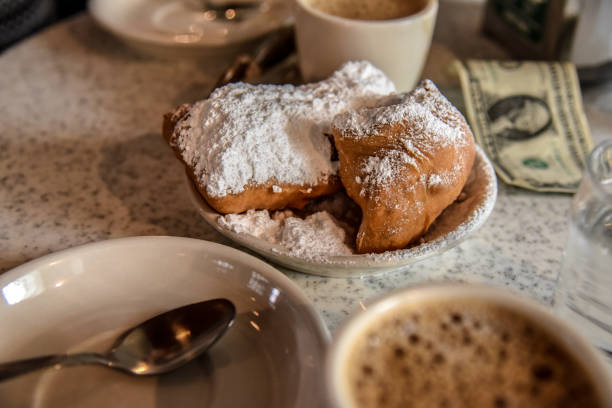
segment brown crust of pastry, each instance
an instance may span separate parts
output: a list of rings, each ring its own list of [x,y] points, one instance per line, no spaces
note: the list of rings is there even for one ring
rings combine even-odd
[[[198,191],[210,206],[217,211],[224,214],[239,213],[252,209],[266,209],[271,210],[289,208],[302,209],[312,198],[335,193],[342,188],[339,177],[333,176],[317,185],[300,185],[275,183],[271,182],[263,185],[247,186],[243,192],[236,194],[228,194],[222,197],[212,196],[206,192],[206,186],[200,182],[193,172],[193,168],[184,163],[180,147],[177,142],[178,134],[175,130],[177,124],[189,114],[192,105],[184,104],[179,106],[172,111],[165,114],[163,120],[162,133],[164,138],[184,165],[190,178]],[[279,191],[274,191],[273,186],[281,187]]]
[[[383,157],[393,150],[406,150],[400,139],[406,135],[415,132],[407,122],[382,125],[374,136],[358,139],[345,137],[340,130],[332,128],[341,164],[340,176],[347,193],[362,209],[362,220],[356,242],[356,248],[359,253],[375,253],[404,248],[418,240],[427,230],[444,209],[458,197],[471,171],[475,155],[472,133],[465,120],[461,126],[465,136],[465,143],[459,148],[455,145],[442,145],[426,150],[435,152],[430,156],[414,156],[417,166],[406,165],[392,183],[390,188],[378,188],[363,194],[363,184],[356,181],[367,178],[363,168],[363,159],[374,156]],[[439,172],[453,172],[456,176],[454,183],[429,184],[418,181],[428,176]]]

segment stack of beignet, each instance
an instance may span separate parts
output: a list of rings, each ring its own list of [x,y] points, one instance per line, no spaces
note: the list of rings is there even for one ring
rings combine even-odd
[[[221,213],[239,213],[251,209],[301,208],[312,198],[331,194],[344,187],[348,195],[362,209],[362,220],[356,239],[356,248],[358,253],[381,252],[404,248],[422,236],[442,211],[458,197],[470,173],[474,159],[474,138],[464,117],[438,90],[430,80],[424,80],[413,92],[393,95],[394,86],[383,73],[366,62],[352,62],[345,65],[327,80],[304,86],[231,84],[218,89],[207,100],[191,105],[183,105],[164,116],[163,135],[186,167],[196,187],[211,207]],[[335,161],[335,148],[339,159]]]

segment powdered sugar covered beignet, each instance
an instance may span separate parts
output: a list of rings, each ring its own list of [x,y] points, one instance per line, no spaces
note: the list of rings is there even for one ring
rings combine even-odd
[[[186,166],[199,191],[213,208],[222,213],[238,213],[250,209],[275,209],[289,207],[301,208],[310,198],[335,192],[341,188],[338,176],[338,163],[332,161],[332,147],[329,139],[331,119],[338,113],[366,106],[373,106],[381,97],[395,91],[392,82],[379,70],[366,62],[352,62],[346,64],[328,79],[320,82],[296,87],[292,85],[253,85],[245,83],[230,84],[218,89],[206,100],[179,108],[165,117],[164,135]]]
[[[376,108],[366,108],[338,115],[333,121],[332,128],[340,162],[340,176],[348,195],[362,208],[362,220],[356,242],[357,251],[361,253],[378,252],[404,248],[424,234],[440,213],[458,197],[470,173],[475,156],[473,136],[465,119],[457,109],[441,94],[432,81],[426,79],[413,92],[389,96],[386,105]]]

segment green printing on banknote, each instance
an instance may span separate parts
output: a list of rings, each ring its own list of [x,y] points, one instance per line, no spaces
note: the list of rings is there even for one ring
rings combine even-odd
[[[574,193],[579,185],[587,156],[592,148],[592,140],[583,109],[580,90],[575,68],[571,63],[468,60],[464,62],[455,61],[455,67],[459,76],[464,97],[466,113],[477,143],[482,147],[494,163],[498,175],[506,183],[535,191],[548,192]]]

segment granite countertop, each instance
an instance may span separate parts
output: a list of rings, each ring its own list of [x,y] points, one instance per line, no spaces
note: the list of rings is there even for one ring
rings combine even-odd
[[[53,27],[23,42],[0,55],[0,272],[51,252],[104,239],[142,235],[166,235],[198,238],[236,246],[207,225],[191,204],[185,184],[183,168],[161,137],[161,116],[176,105],[203,97],[230,59],[210,58],[205,61],[167,61],[141,56],[98,27],[88,15],[81,15]],[[566,219],[571,196],[559,194],[539,194],[500,184],[498,199],[494,211],[484,226],[456,248],[412,266],[407,271],[354,279],[325,278],[283,270],[304,292],[322,314],[331,331],[362,303],[398,287],[429,280],[455,280],[487,283],[512,289],[549,305],[553,298],[567,229]],[[504,53],[488,40],[479,37],[477,29],[460,31],[466,36],[473,36],[473,43],[457,41],[451,11],[442,11],[426,73],[448,90],[451,99],[461,95],[448,78],[444,65],[457,54],[475,57],[504,57]],[[612,84],[584,94],[595,140],[603,139],[611,128]],[[450,51],[454,42],[463,49]]]

